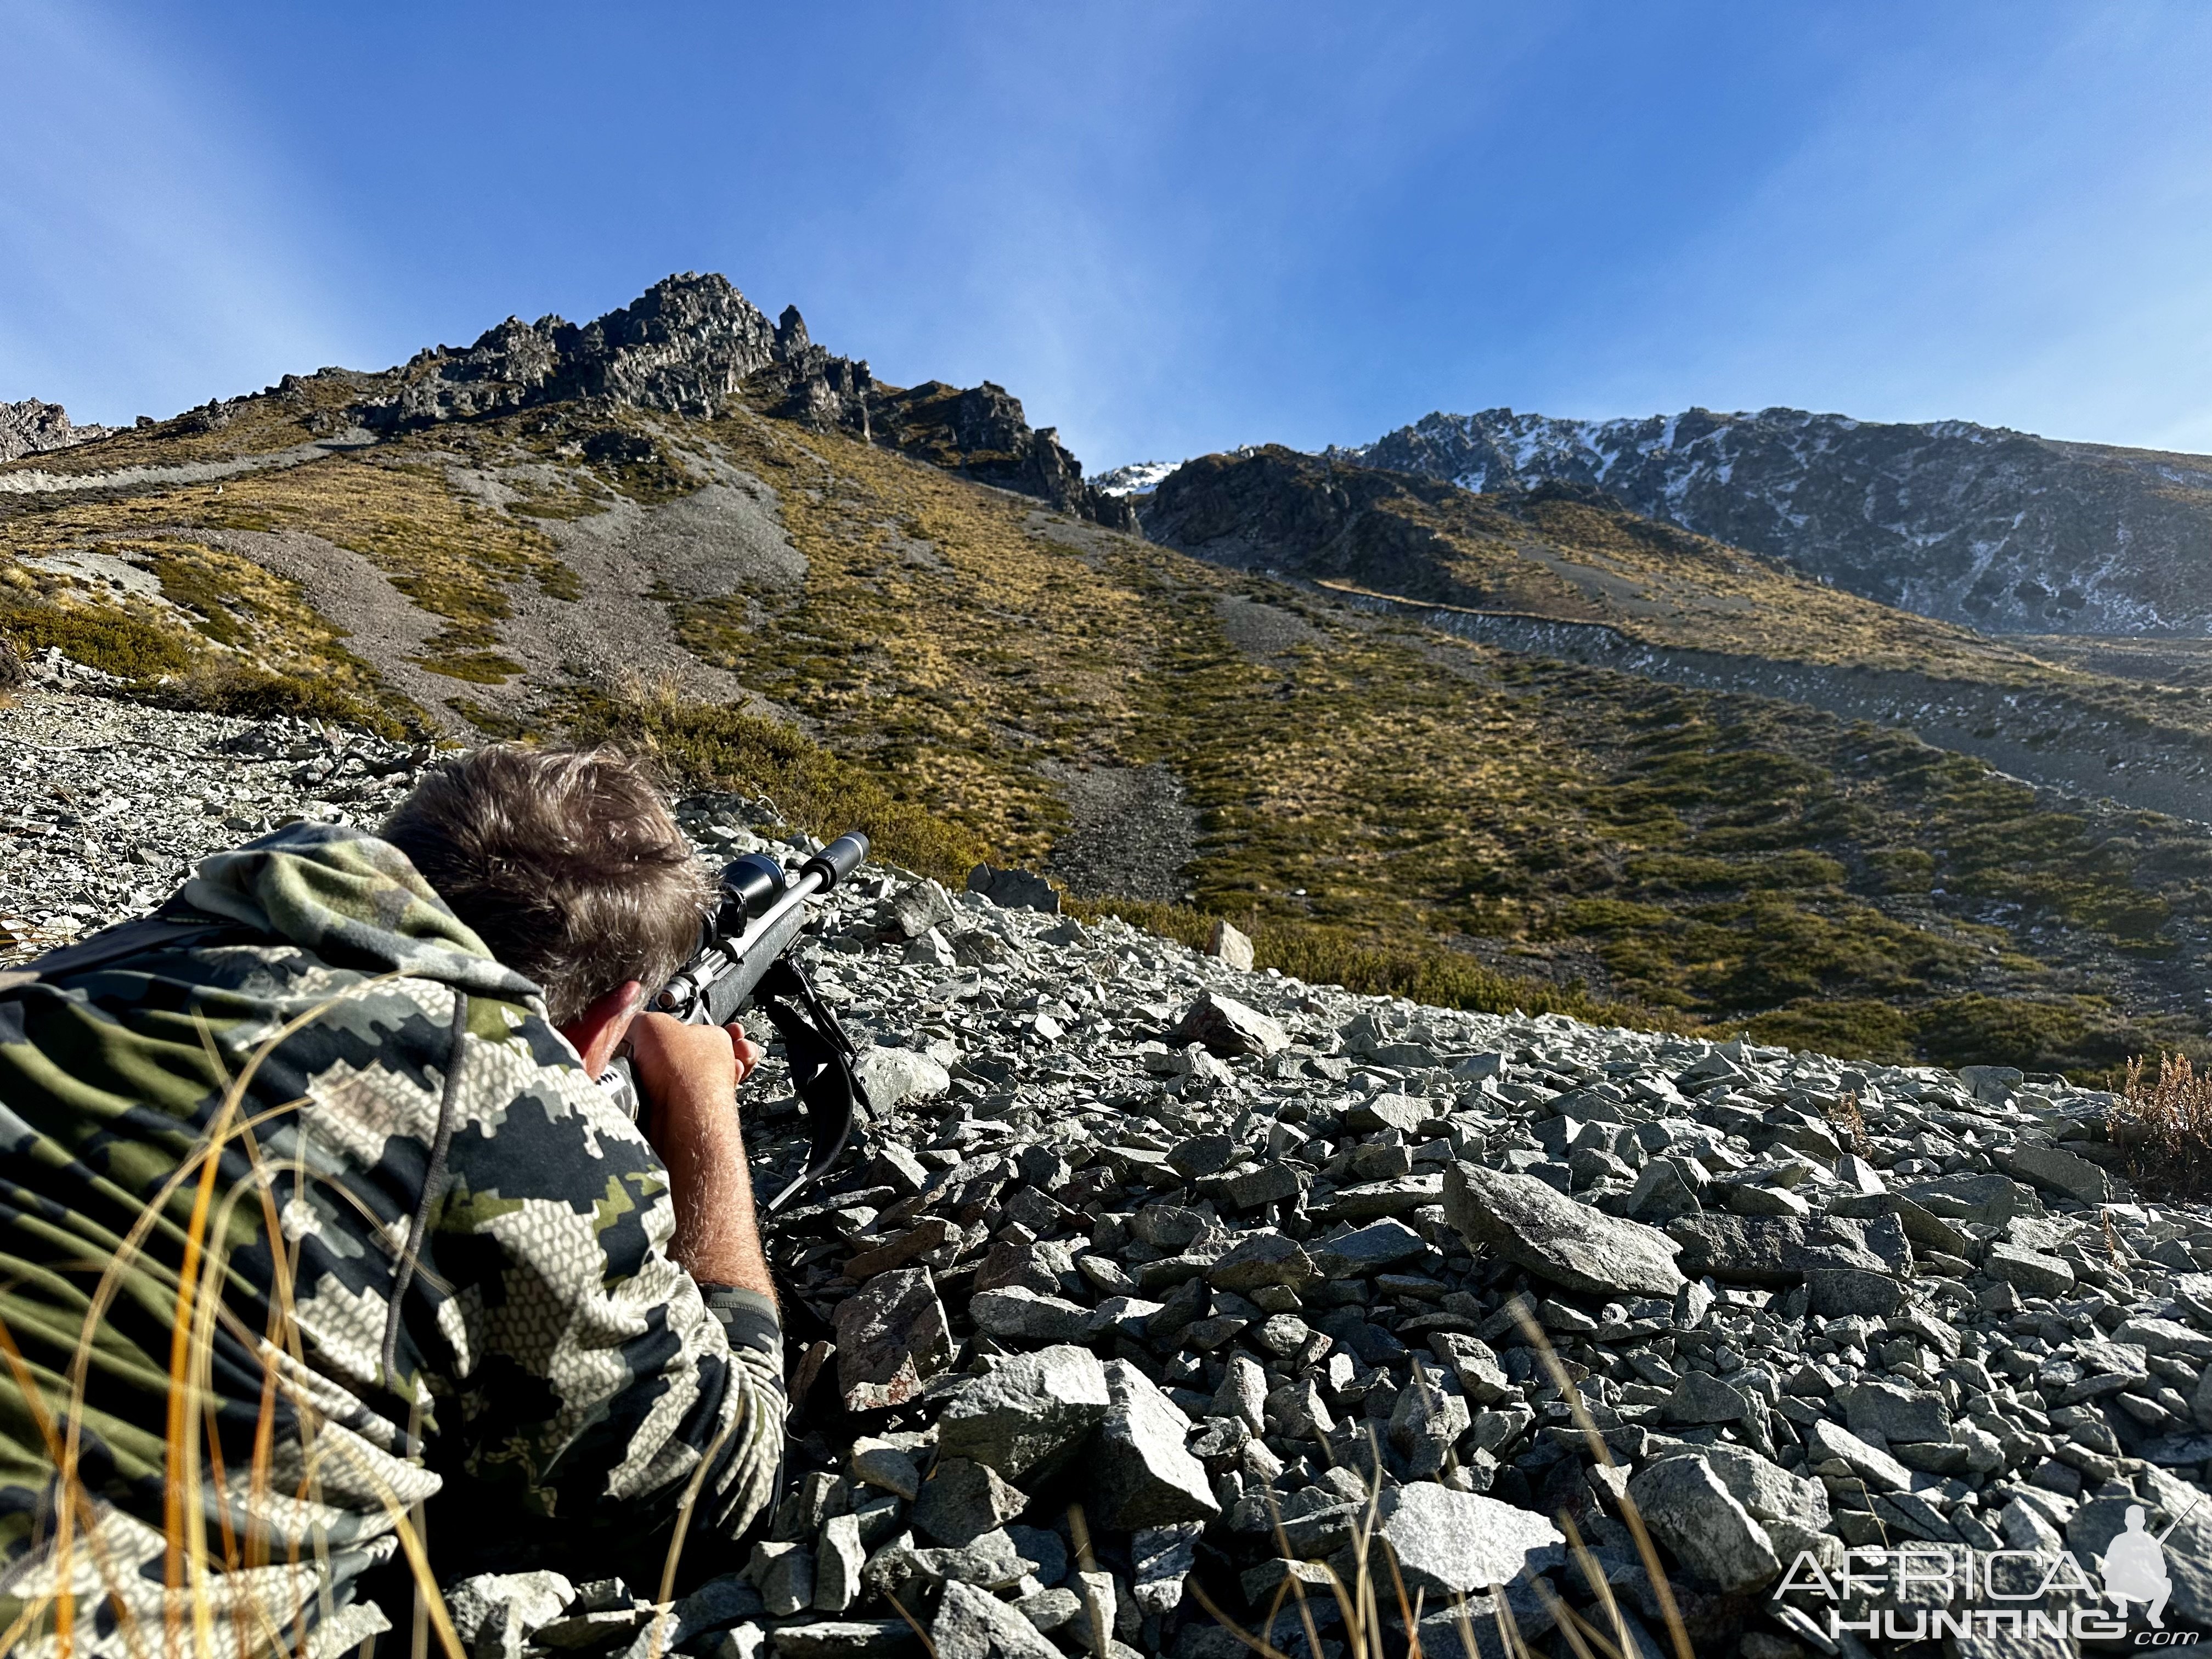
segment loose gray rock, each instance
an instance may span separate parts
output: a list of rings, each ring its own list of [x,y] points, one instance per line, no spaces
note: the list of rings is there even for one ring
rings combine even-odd
[[[860,1594],[866,1555],[860,1541],[859,1518],[850,1513],[831,1517],[823,1522],[815,1552],[815,1582],[812,1606],[817,1612],[840,1613],[848,1611]]]
[[[1540,1516],[1485,1496],[1422,1481],[1395,1488],[1385,1495],[1380,1535],[1392,1551],[1410,1593],[1418,1586],[1432,1595],[1465,1594],[1513,1581],[1528,1567],[1548,1565],[1565,1542],[1563,1533]]]
[[[887,925],[897,937],[912,940],[955,921],[957,913],[949,896],[938,882],[925,879],[904,888],[889,903],[886,918]]]
[[[957,1581],[948,1583],[930,1632],[937,1659],[1063,1659],[1060,1653],[1020,1612],[986,1592]]]
[[[2070,1265],[2054,1255],[1995,1241],[1988,1246],[1982,1266],[1984,1273],[2031,1296],[2054,1297],[2067,1294],[2075,1287],[2075,1275]]]
[[[1290,1047],[1289,1036],[1276,1020],[1228,997],[1209,990],[1189,1006],[1168,1036],[1170,1044],[1200,1043],[1210,1053],[1225,1059],[1249,1055],[1264,1058]]]
[[[1208,941],[1207,953],[1235,969],[1249,971],[1254,967],[1254,941],[1225,920],[1217,920]]]
[[[1044,1474],[1066,1457],[1105,1417],[1112,1402],[1104,1367],[1088,1349],[1064,1344],[1012,1358],[986,1376],[963,1384],[949,1396],[939,1418],[939,1455],[969,1458],[989,1467],[1011,1483]]]
[[[1898,1442],[1932,1442],[1948,1439],[1950,1424],[1942,1395],[1934,1392],[1910,1389],[1884,1382],[1868,1379],[1838,1392],[1835,1398],[1844,1409],[1850,1431],[1863,1439]]]
[[[1750,1410],[1745,1395],[1711,1373],[1690,1371],[1680,1375],[1663,1410],[1669,1422],[1690,1425],[1730,1424],[1741,1420]]]
[[[979,1329],[998,1338],[1031,1343],[1072,1343],[1086,1338],[1092,1326],[1092,1311],[1060,1297],[1042,1294],[1019,1285],[975,1292],[969,1301],[969,1316]]]
[[[871,1108],[880,1112],[909,1098],[930,1098],[945,1094],[951,1087],[951,1079],[945,1066],[926,1054],[908,1049],[878,1048],[863,1054],[854,1066],[854,1075],[865,1088]]]
[[[1382,1219],[1310,1248],[1309,1253],[1316,1270],[1328,1279],[1346,1279],[1368,1276],[1423,1255],[1426,1248],[1424,1239],[1410,1227],[1397,1219]]]
[[[918,1395],[923,1382],[944,1369],[952,1351],[950,1328],[929,1272],[918,1267],[880,1274],[836,1306],[836,1320],[839,1387],[848,1410],[865,1411],[899,1404]]]
[[[1696,1278],[1709,1275],[1727,1283],[1781,1287],[1800,1283],[1808,1270],[1819,1267],[1898,1274],[1909,1269],[1910,1255],[1900,1223],[1892,1215],[1871,1223],[1832,1217],[1796,1218],[1707,1214],[1672,1222],[1666,1231],[1680,1247],[1680,1271]]]
[[[1622,1212],[1632,1219],[1655,1225],[1683,1217],[1702,1214],[1703,1210],[1695,1187],[1685,1170],[1685,1159],[1660,1157],[1645,1164],[1622,1206]]]
[[[1696,1576],[1729,1593],[1761,1589],[1779,1576],[1783,1568],[1769,1535],[1701,1458],[1679,1455],[1647,1465],[1630,1480],[1628,1489],[1653,1536]]]
[[[911,1517],[914,1526],[939,1544],[959,1548],[1018,1516],[1030,1502],[1026,1494],[1008,1484],[987,1465],[965,1458],[941,1458],[915,1500]]]
[[[1905,1291],[1899,1281],[1882,1273],[1844,1267],[1810,1267],[1805,1276],[1810,1311],[1822,1317],[1869,1316],[1881,1318],[1897,1312],[1905,1305]]]
[[[1203,1466],[1184,1449],[1190,1421],[1144,1374],[1125,1360],[1115,1360],[1103,1367],[1111,1401],[1086,1457],[1091,1480],[1091,1510],[1104,1526],[1118,1528],[1156,1528],[1190,1521],[1207,1521],[1221,1509]]]
[[[2112,1201],[2117,1193],[2110,1172],[2086,1159],[2057,1147],[2030,1145],[2015,1148],[2002,1163],[2007,1171],[2045,1189],[2060,1193],[2085,1203],[2100,1204]]]
[[[782,1625],[768,1633],[769,1648],[776,1659],[897,1659],[922,1651],[920,1643],[904,1620],[826,1620]]]
[[[1019,869],[995,869],[987,864],[979,864],[970,871],[967,882],[968,891],[987,896],[994,904],[1006,909],[1027,909],[1048,915],[1059,915],[1061,897],[1044,878]]]
[[[1674,1263],[1675,1244],[1657,1230],[1577,1204],[1543,1182],[1460,1161],[1449,1165],[1443,1181],[1445,1217],[1473,1248],[1501,1255],[1548,1282],[1589,1292],[1630,1291],[1647,1295],[1672,1295],[1683,1281]]]
[[[543,1571],[509,1574],[482,1574],[461,1580],[444,1590],[448,1613],[461,1643],[481,1653],[501,1656],[517,1651],[538,1629],[558,1619],[577,1595],[574,1584],[558,1572]]]

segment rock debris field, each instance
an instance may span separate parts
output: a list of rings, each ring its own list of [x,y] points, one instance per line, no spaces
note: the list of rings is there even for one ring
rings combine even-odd
[[[478,1657],[921,1654],[925,1634],[939,1658],[1137,1653],[1220,1659],[1252,1651],[1224,1620],[1285,1655],[1404,1652],[1409,1613],[1427,1653],[1674,1653],[1668,1610],[1701,1654],[2073,1653],[2102,1618],[2100,1558],[2136,1518],[2164,1547],[2167,1632],[2212,1625],[2212,1505],[2201,1504],[2212,1437],[2212,1214],[2142,1201],[2115,1173],[2105,1095],[2002,1069],[1863,1066],[1774,1048],[1417,1006],[1249,971],[1111,921],[1087,927],[1010,872],[958,894],[872,864],[822,905],[802,959],[860,1045],[874,1119],[838,1171],[766,1230],[785,1294],[793,1413],[784,1498],[748,1563],[665,1608],[616,1580],[580,1586],[545,1572],[471,1580],[450,1589],[457,1629]],[[13,959],[158,902],[195,859],[294,816],[373,821],[431,756],[327,728],[170,713],[38,690],[0,712],[11,786],[0,813],[0,927]],[[773,1060],[744,1097],[759,1192],[775,1192],[805,1163],[805,1126]],[[726,795],[682,802],[679,817],[709,858],[777,844],[772,805]],[[1626,1516],[1640,1514],[1665,1582],[1655,1582]],[[1365,1554],[1372,1600],[1338,1601]],[[2145,1588],[2124,1629],[2148,1631]]]

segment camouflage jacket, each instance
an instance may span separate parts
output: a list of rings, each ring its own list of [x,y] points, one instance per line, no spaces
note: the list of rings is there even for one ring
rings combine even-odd
[[[429,1558],[441,1571],[629,1560],[684,1528],[690,1542],[736,1540],[769,1501],[781,1449],[781,1340],[766,1297],[694,1283],[666,1254],[674,1221],[664,1166],[546,1021],[538,989],[495,961],[392,847],[356,831],[299,824],[208,861],[159,915],[0,977],[0,1650],[161,1654],[182,1633],[202,1652],[335,1654],[385,1626],[358,1581],[428,1523]]]

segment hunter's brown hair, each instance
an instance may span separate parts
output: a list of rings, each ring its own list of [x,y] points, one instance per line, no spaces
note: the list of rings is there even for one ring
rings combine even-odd
[[[382,835],[406,854],[426,881],[501,962],[542,988],[553,1024],[564,1026],[627,980],[639,980],[651,991],[666,981],[696,947],[702,918],[712,905],[712,886],[651,780],[633,760],[611,746],[588,750],[537,750],[501,744],[480,750],[426,776],[384,825]]]

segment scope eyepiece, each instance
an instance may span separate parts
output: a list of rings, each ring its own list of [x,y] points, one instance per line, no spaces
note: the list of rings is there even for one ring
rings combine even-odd
[[[763,915],[787,890],[787,880],[781,866],[772,857],[760,854],[747,854],[728,863],[720,874],[720,884],[723,897],[721,927],[725,933],[742,933],[744,923]]]
[[[842,835],[800,865],[798,876],[819,875],[822,891],[833,890],[838,881],[849,875],[866,857],[869,848],[868,837],[856,830]]]

